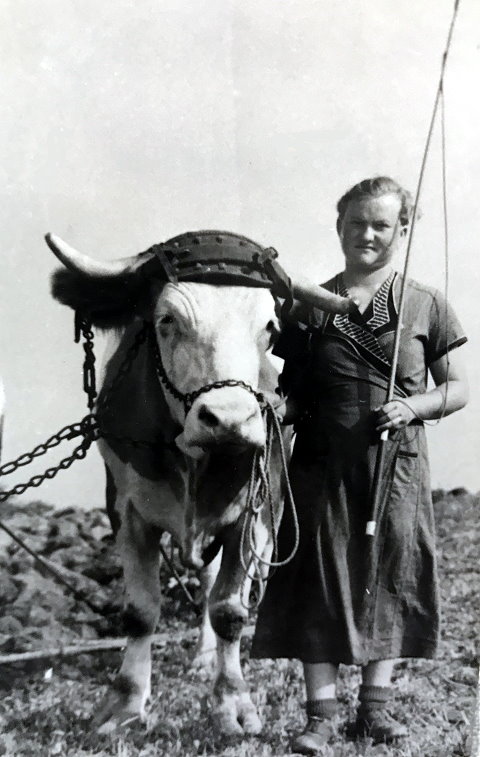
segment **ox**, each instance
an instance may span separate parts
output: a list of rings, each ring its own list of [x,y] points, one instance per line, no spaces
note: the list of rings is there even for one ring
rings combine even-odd
[[[258,394],[275,397],[279,377],[267,354],[279,331],[278,311],[264,263],[268,260],[272,273],[272,254],[250,240],[227,232],[186,233],[130,259],[101,264],[79,253],[54,235],[47,235],[47,244],[65,266],[53,275],[53,294],[60,302],[88,315],[93,324],[113,331],[97,413],[108,434],[99,442],[107,473],[107,504],[123,566],[125,585],[125,628],[129,640],[120,672],[98,715],[97,724],[102,732],[144,715],[145,703],[150,693],[150,641],[160,615],[159,540],[163,531],[171,533],[186,565],[206,569],[207,607],[197,653],[207,659],[209,647],[216,646],[217,667],[211,707],[217,728],[225,734],[257,733],[262,726],[242,675],[239,652],[241,632],[246,620],[250,582],[240,560],[242,530],[250,472],[255,451],[264,449],[266,434]],[[281,512],[284,480],[280,459],[279,438],[273,440],[270,461],[270,485],[277,526]],[[134,362],[109,398],[105,390],[115,378],[143,320],[151,323],[151,336],[139,346]],[[269,513],[255,521],[254,548],[260,554],[271,546]],[[344,312],[350,303],[316,287],[305,296],[331,309]],[[130,439],[154,441],[154,445],[132,445]],[[190,405],[181,399],[192,392]]]

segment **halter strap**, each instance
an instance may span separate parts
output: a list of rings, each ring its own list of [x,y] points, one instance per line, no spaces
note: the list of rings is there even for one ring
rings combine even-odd
[[[182,393],[172,382],[165,371],[157,341],[154,334],[153,343],[156,374],[163,385],[173,397],[183,403],[186,414],[190,409],[194,402],[201,394],[206,393],[212,390],[227,387],[241,387],[253,395],[262,407],[266,405],[266,401],[263,393],[257,391],[244,381],[234,379],[218,380],[205,385],[189,393]]]

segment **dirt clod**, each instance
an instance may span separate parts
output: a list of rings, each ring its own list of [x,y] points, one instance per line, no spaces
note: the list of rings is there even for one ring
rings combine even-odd
[[[149,706],[146,725],[117,736],[98,738],[91,729],[91,717],[120,664],[121,654],[115,651],[38,661],[29,665],[6,665],[0,668],[0,756],[22,757],[60,755],[70,757],[191,757],[195,755],[233,757],[283,757],[290,754],[290,737],[304,728],[304,693],[300,662],[285,660],[248,660],[248,641],[242,645],[242,664],[265,727],[260,737],[227,744],[215,736],[208,722],[211,683],[188,671],[193,641],[186,642],[187,632],[196,622],[193,611],[166,569],[162,567],[163,605],[159,631],[172,634],[168,645],[153,650],[152,700]],[[340,728],[324,746],[323,757],[465,757],[470,754],[471,724],[474,715],[478,674],[475,625],[479,616],[479,549],[478,508],[480,497],[462,491],[456,496],[451,492],[438,492],[434,498],[438,531],[437,551],[443,609],[442,639],[437,660],[406,660],[396,666],[391,713],[409,728],[409,736],[400,747],[374,745],[366,738],[360,745],[346,741]],[[120,565],[103,510],[79,511],[69,508],[59,512],[39,501],[23,507],[7,502],[2,517],[28,543],[43,544],[47,558],[62,567],[79,586],[86,586],[92,599],[111,614],[96,613],[75,598],[49,575],[36,572],[31,558],[6,539],[0,538],[0,584],[10,601],[0,604],[0,649],[2,654],[66,645],[120,634],[119,616],[123,590]],[[356,711],[360,673],[353,666],[340,666],[338,693],[341,724],[352,719]],[[182,571],[182,579],[194,591],[198,583],[194,577]],[[54,669],[50,680],[45,680],[45,670]]]

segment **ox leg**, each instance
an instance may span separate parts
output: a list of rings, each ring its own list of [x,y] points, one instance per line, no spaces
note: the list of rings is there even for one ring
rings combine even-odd
[[[199,635],[195,649],[192,664],[193,669],[208,675],[213,675],[217,657],[217,637],[211,623],[209,611],[209,600],[212,589],[220,569],[221,561],[221,552],[219,552],[211,563],[201,570],[199,578],[202,592],[203,608],[201,621],[199,629]]]
[[[96,720],[100,733],[105,733],[126,725],[135,720],[145,720],[145,704],[150,694],[151,662],[151,638],[159,619],[160,609],[159,553],[158,544],[160,535],[157,529],[152,529],[135,510],[130,501],[123,515],[117,538],[118,549],[123,563],[125,591],[124,624],[128,639],[125,653],[121,668],[112,688],[108,693]]]
[[[226,735],[259,734],[262,726],[247,685],[243,677],[240,661],[240,645],[242,632],[248,619],[248,604],[251,585],[251,579],[245,577],[239,556],[240,552],[240,540],[237,534],[237,538],[224,545],[222,562],[219,575],[211,593],[209,609],[213,627],[218,637],[217,646],[217,673],[213,691],[213,721],[217,730]],[[256,530],[256,550],[261,554],[264,550],[268,540],[268,531],[260,522]]]

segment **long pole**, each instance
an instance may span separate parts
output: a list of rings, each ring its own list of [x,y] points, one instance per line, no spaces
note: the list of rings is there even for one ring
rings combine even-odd
[[[443,96],[443,87],[446,65],[459,6],[459,0],[455,0],[454,9],[448,33],[446,46],[443,54],[440,75],[421,165],[409,231],[398,311],[398,320],[395,335],[389,380],[385,403],[392,401],[395,390],[395,380],[397,370],[407,286],[413,236],[421,190],[438,108]],[[375,534],[382,496],[382,483],[388,437],[388,430],[384,430],[380,437],[375,466],[372,488],[372,497],[371,516],[366,526],[366,535],[372,538]]]

